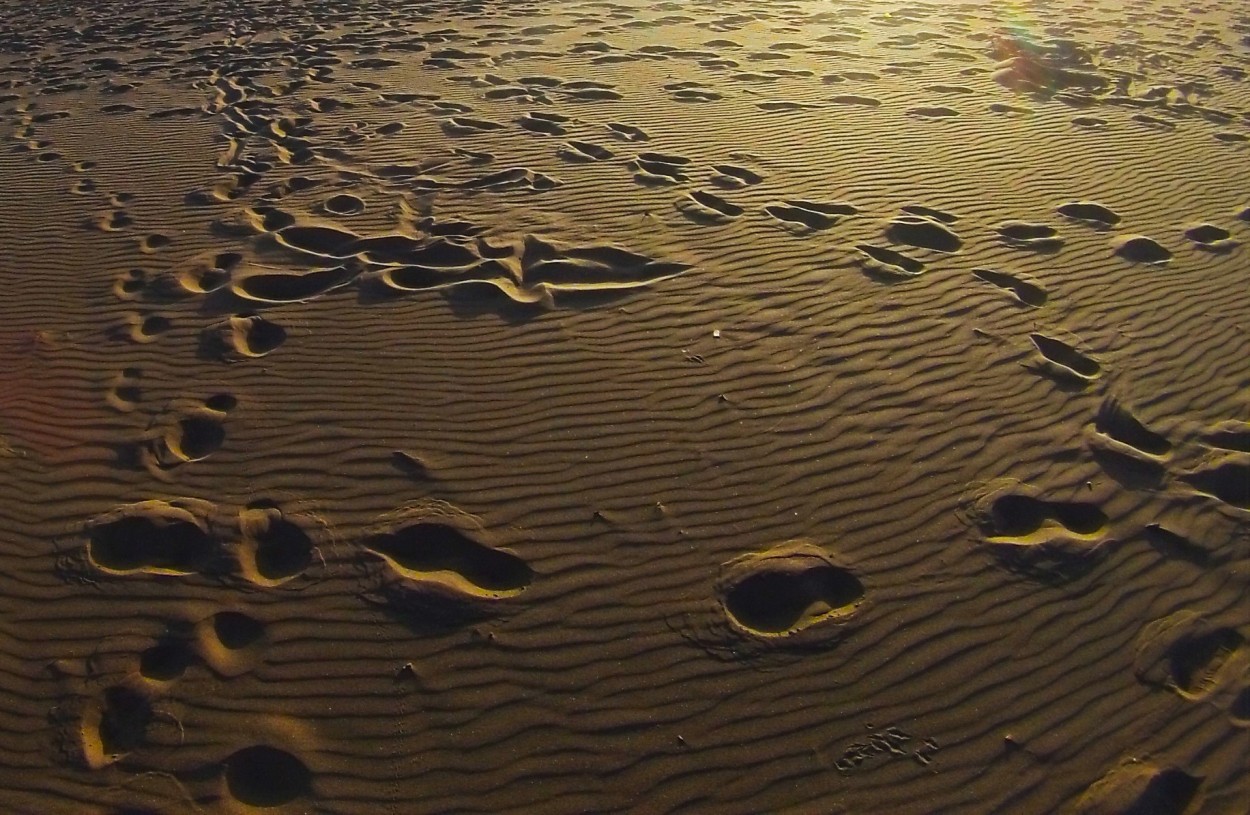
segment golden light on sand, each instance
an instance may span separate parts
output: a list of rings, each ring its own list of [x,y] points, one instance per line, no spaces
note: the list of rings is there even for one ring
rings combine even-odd
[[[1250,639],[1244,565],[1250,558],[1249,286],[1249,20],[1237,4],[1041,2],[509,2],[462,0],[49,3],[0,6],[0,813],[711,813],[1078,813],[1240,813],[1249,799]]]

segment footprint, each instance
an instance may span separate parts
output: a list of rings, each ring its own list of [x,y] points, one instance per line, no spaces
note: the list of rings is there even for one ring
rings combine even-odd
[[[168,480],[173,470],[190,462],[204,460],[225,445],[226,433],[224,424],[226,415],[236,405],[235,397],[228,394],[219,394],[197,407],[177,412],[148,431],[145,444],[140,446],[140,459],[151,474]]]
[[[138,685],[123,683],[107,687],[99,697],[87,703],[80,719],[78,737],[81,759],[88,769],[98,770],[120,761],[143,745],[147,737],[147,732],[155,717],[152,696]]]
[[[415,613],[425,622],[460,623],[466,618],[491,613],[499,602],[517,598],[527,589],[533,578],[533,572],[523,560],[512,553],[481,542],[482,531],[475,528],[469,518],[458,514],[442,515],[417,509],[368,536],[362,542],[363,548],[384,561],[387,574],[382,590],[389,607],[404,614]]]
[[[958,215],[924,205],[914,204],[902,206],[902,211],[910,215],[914,215],[944,224],[951,225],[959,220]]]
[[[557,151],[557,155],[564,160],[573,162],[584,163],[614,159],[614,153],[604,147],[590,142],[570,140]]]
[[[248,614],[237,611],[221,611],[201,621],[195,626],[195,637],[198,652],[203,661],[214,673],[227,678],[239,676],[251,670],[259,661],[268,640],[265,626],[262,622]]]
[[[942,222],[917,215],[904,215],[890,222],[886,230],[886,236],[893,242],[920,248],[947,253],[957,252],[962,246],[962,241],[957,234]]]
[[[1185,230],[1185,236],[1199,248],[1210,252],[1223,253],[1230,251],[1240,244],[1232,238],[1231,234],[1227,229],[1211,224],[1204,223],[1193,226]]]
[[[132,412],[137,409],[142,395],[140,384],[142,373],[139,368],[129,367],[124,369],[113,378],[106,396],[107,403],[114,409],[120,412],[127,413]]]
[[[715,172],[711,179],[712,183],[719,187],[732,189],[749,186],[761,183],[765,179],[758,174],[748,169],[734,165],[720,164],[711,167]]]
[[[636,142],[640,142],[649,141],[649,136],[640,128],[630,125],[613,122],[609,122],[606,126],[610,134],[616,138],[627,141]]]
[[[1071,811],[1075,815],[1100,815],[1104,813],[1122,813],[1126,815],[1185,815],[1191,811],[1203,780],[1179,768],[1161,767],[1135,757],[1125,761],[1102,776],[1082,794]]]
[[[322,204],[322,208],[327,212],[334,215],[347,216],[363,213],[366,208],[365,202],[357,196],[349,194],[337,194],[326,199]]]
[[[1040,333],[1031,333],[1029,336],[1038,354],[1041,371],[1057,379],[1082,385],[1087,385],[1096,379],[1101,373],[1101,366],[1096,360],[1063,341]]]
[[[312,563],[315,545],[310,534],[276,507],[257,503],[241,511],[239,517],[240,540],[239,547],[240,563],[243,577],[254,584],[269,587],[281,585],[304,573]]]
[[[192,257],[169,272],[157,276],[143,288],[146,299],[161,301],[175,301],[189,297],[206,295],[223,288],[230,281],[231,272],[243,261],[243,255],[233,252],[209,252]]]
[[[211,535],[204,517],[205,506],[199,502],[150,500],[117,508],[88,522],[85,527],[87,559],[92,566],[106,574],[125,575],[139,573],[161,575],[184,575],[207,572],[219,556],[219,544]]]
[[[1228,450],[1250,453],[1250,422],[1228,420],[1217,424],[1203,433],[1203,441],[1213,447]]]
[[[855,248],[859,254],[858,261],[861,267],[868,275],[887,282],[916,278],[925,271],[924,263],[903,253],[884,247],[867,244],[857,244]]]
[[[952,108],[941,106],[923,106],[919,107],[914,107],[907,110],[908,115],[920,118],[949,118],[959,116],[960,112]]]
[[[571,121],[570,117],[555,113],[529,112],[517,120],[517,124],[522,128],[530,132],[555,136],[565,135],[567,131],[564,125]]]
[[[142,345],[156,341],[163,334],[173,328],[172,319],[160,314],[128,313],[126,317],[126,326],[123,334],[131,341]]]
[[[830,102],[841,105],[871,107],[878,107],[882,104],[880,100],[871,97],[856,95],[838,95],[830,98]]]
[[[1048,291],[1035,281],[1020,273],[1008,273],[985,268],[973,269],[972,274],[979,279],[991,284],[1010,293],[1015,300],[1021,304],[1033,308],[1040,308],[1048,301]]]
[[[223,782],[229,798],[249,809],[272,809],[282,807],[313,795],[313,774],[301,760],[291,753],[268,745],[256,745],[236,751],[224,760]]]
[[[1003,243],[1016,248],[1021,248],[1041,252],[1054,252],[1062,247],[1063,241],[1057,230],[1047,224],[1019,221],[1006,221],[997,225],[995,229]]]
[[[819,643],[826,644],[836,637],[842,624],[855,616],[865,601],[865,587],[851,570],[839,565],[814,543],[796,541],[763,552],[748,554],[725,564],[714,591],[729,626],[741,636],[781,644],[785,642],[808,647]]]
[[[171,239],[167,236],[159,233],[155,233],[142,237],[139,242],[139,250],[145,254],[153,254],[167,247],[171,244]]]
[[[1109,208],[1095,202],[1087,201],[1075,201],[1060,205],[1057,209],[1058,213],[1068,218],[1086,223],[1100,229],[1108,229],[1117,225],[1121,220],[1120,216]]]
[[[689,177],[683,172],[683,164],[676,164],[664,161],[654,160],[649,160],[639,156],[629,162],[629,166],[635,170],[634,178],[637,182],[648,186],[674,184],[688,181]]]
[[[503,129],[504,125],[498,122],[462,116],[453,116],[441,123],[442,131],[450,136],[468,136]]]
[[[182,677],[194,660],[194,655],[186,638],[175,632],[170,632],[140,654],[139,661],[139,674],[150,682],[160,684],[171,683]]]
[[[214,323],[204,328],[201,334],[201,356],[228,362],[236,362],[265,356],[280,347],[285,341],[287,334],[282,326],[255,314],[244,313],[232,316],[225,320]]]
[[[730,202],[712,193],[695,190],[675,202],[676,208],[692,220],[702,223],[725,223],[743,214],[745,210],[741,207]]]
[[[1097,506],[1091,503],[1043,500],[1033,489],[1014,482],[999,482],[988,486],[972,507],[971,519],[981,532],[984,541],[1007,568],[1041,579],[1063,579],[1077,576],[1093,566],[1112,541],[1105,538],[1109,519]]]
[[[1217,564],[1220,560],[1210,549],[1180,533],[1156,523],[1146,525],[1144,532],[1145,539],[1158,553],[1167,558],[1185,561],[1204,568]]]
[[[357,278],[359,272],[345,266],[337,266],[332,268],[308,272],[256,272],[240,276],[232,282],[230,289],[233,294],[242,299],[265,304],[276,304],[306,302],[347,285]]]
[[[1224,668],[1236,668],[1235,655],[1243,649],[1244,637],[1235,629],[1215,623],[1194,612],[1185,610],[1155,621],[1144,627],[1137,639],[1133,673],[1142,684],[1167,689],[1190,701],[1202,700],[1214,693],[1226,679]]]
[[[1130,117],[1132,121],[1160,130],[1171,131],[1176,129],[1177,125],[1173,122],[1146,114],[1139,113]]]
[[[763,209],[766,213],[781,222],[784,227],[803,234],[809,231],[827,229],[837,224],[844,218],[859,213],[858,208],[846,203],[827,203],[799,199],[766,205]]]
[[[1114,254],[1132,262],[1156,265],[1166,264],[1172,257],[1172,252],[1150,237],[1139,235],[1121,237],[1117,239]]]
[[[1164,457],[1170,453],[1172,445],[1166,438],[1144,426],[1133,414],[1130,409],[1110,396],[1102,405],[1095,419],[1094,426],[1097,431],[1116,441],[1129,446],[1149,456]]]
[[[1216,498],[1227,505],[1243,510],[1250,510],[1250,457],[1233,454],[1213,463],[1203,466],[1180,477],[1202,493]]]

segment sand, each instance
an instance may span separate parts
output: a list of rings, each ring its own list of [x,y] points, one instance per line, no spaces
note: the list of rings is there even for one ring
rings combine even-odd
[[[8,2],[0,13],[0,804],[5,813],[1244,813],[1250,797],[1250,103],[1250,16],[1238,3],[988,2],[440,2]]]

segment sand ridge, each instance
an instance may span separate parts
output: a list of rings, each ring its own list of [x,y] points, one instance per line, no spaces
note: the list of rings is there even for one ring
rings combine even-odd
[[[0,13],[0,219],[6,234],[0,388],[0,807],[13,812],[746,811],[1240,813],[1250,750],[1250,627],[1245,604],[1250,488],[1246,258],[1250,194],[1239,170],[1250,138],[1249,17],[1222,4],[785,2],[211,3],[10,6]]]

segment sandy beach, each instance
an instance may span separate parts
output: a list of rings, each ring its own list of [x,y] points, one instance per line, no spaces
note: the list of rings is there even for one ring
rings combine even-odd
[[[1238,3],[799,0],[792,2],[437,2],[330,0],[50,3],[0,8],[0,812],[45,815],[328,813],[656,813],[1245,815],[1250,797],[1250,9]]]

